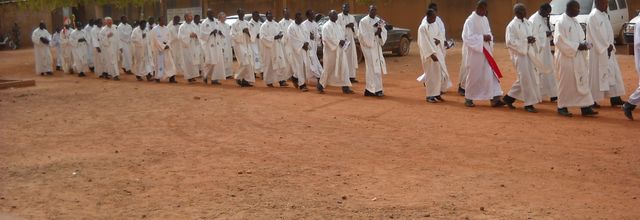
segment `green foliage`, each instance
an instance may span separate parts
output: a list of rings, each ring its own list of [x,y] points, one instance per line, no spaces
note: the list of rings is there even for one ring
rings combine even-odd
[[[53,10],[57,8],[64,7],[75,7],[82,4],[93,4],[102,5],[109,4],[113,5],[118,8],[124,8],[130,5],[133,6],[141,6],[148,2],[152,2],[154,0],[28,0],[19,2],[20,8],[31,10]]]

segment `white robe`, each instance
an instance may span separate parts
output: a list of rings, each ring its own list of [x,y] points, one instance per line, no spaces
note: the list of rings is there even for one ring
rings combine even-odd
[[[489,65],[487,60],[483,52],[483,47],[493,55],[493,42],[484,42],[484,35],[492,35],[488,20],[486,16],[479,16],[474,11],[466,20],[463,28],[462,37],[466,50],[465,63],[467,71],[467,76],[465,88],[465,98],[472,100],[489,100],[497,96],[501,96],[503,93],[501,89],[499,80]]]
[[[70,73],[73,63],[72,48],[70,36],[73,29],[67,29],[65,28],[60,31],[60,44],[62,63],[61,62],[62,71],[65,73]]]
[[[258,36],[261,27],[263,23],[260,21],[257,22],[252,19],[249,22],[249,31],[252,36],[250,45],[253,53],[254,65],[254,69],[255,73],[262,73],[263,71],[263,65],[262,65],[260,49]]]
[[[344,16],[344,13],[340,13],[336,22],[338,24],[343,28],[346,36],[346,41],[351,42],[346,50],[347,68],[348,73],[350,78],[356,78],[356,71],[358,68],[358,63],[356,47],[355,40],[358,34],[358,26],[354,16],[350,14]],[[354,24],[353,30],[350,28],[346,28],[346,25],[350,24]]]
[[[185,79],[192,79],[199,76],[199,67],[201,63],[201,45],[197,37],[192,39],[191,34],[196,34],[196,35],[200,32],[198,27],[193,21],[189,23],[187,21],[180,25],[178,36],[181,41],[181,49],[183,53],[184,63],[183,70],[183,74]]]
[[[631,94],[628,100],[628,103],[635,105],[640,105],[640,28],[635,28],[634,35],[634,45],[633,43],[635,60],[636,72],[638,75],[639,81],[639,85],[637,89]],[[640,27],[640,21],[636,22],[635,27]]]
[[[448,82],[448,73],[445,62],[444,47],[441,45],[445,43],[438,36],[439,29],[436,23],[430,24],[427,22],[421,24],[418,31],[418,44],[420,51],[421,62],[424,73],[417,80],[426,84],[426,96],[429,97],[438,96],[449,87],[452,86],[450,82],[443,84],[443,81]],[[438,60],[436,63],[431,57],[434,54]],[[435,44],[435,39],[441,40],[439,45]]]
[[[218,35],[215,36],[210,34],[214,30],[220,30],[215,19],[211,20],[207,19],[203,20],[200,26],[200,32],[199,38],[203,51],[205,59],[204,67],[203,72],[203,76],[205,79],[218,80],[225,80],[224,63],[224,58],[222,48],[220,44],[222,36]]]
[[[35,58],[35,70],[36,74],[39,74],[48,72],[52,72],[52,60],[50,48],[50,45],[42,43],[39,38],[44,38],[48,39],[51,45],[52,38],[51,34],[45,29],[36,28],[33,32],[31,38],[32,42],[34,46]]]
[[[536,79],[537,73],[534,67],[534,59],[537,59],[536,46],[537,42],[532,44],[528,44],[528,37],[533,36],[531,22],[525,19],[521,20],[515,17],[507,26],[505,40],[509,53],[517,74],[517,78],[508,93],[508,95],[516,99],[523,101],[525,106],[528,106],[536,104],[542,101],[542,98],[537,80]]]
[[[291,19],[287,19],[289,20],[283,18],[278,24],[279,24],[281,31],[284,35],[282,41],[282,42],[284,46],[285,60],[285,69],[283,74],[288,78],[293,77],[292,62],[293,51],[287,46],[289,37],[288,33],[288,27],[295,22]]]
[[[321,42],[319,30],[319,25],[314,21],[305,20],[301,25],[306,28],[306,29],[309,33],[314,35],[314,39],[310,41],[310,51],[311,69],[314,74],[318,79],[323,72],[323,68],[321,64],[317,55],[317,49]]]
[[[308,43],[310,47],[310,41],[311,43],[309,32],[301,24],[299,25],[294,23],[289,26],[287,32],[288,38],[287,43],[287,47],[292,53],[288,61],[290,64],[294,75],[292,76],[298,79],[298,85],[301,86],[306,84],[308,80],[312,80],[316,78],[311,71],[310,62],[311,64],[310,57],[311,50],[305,50],[302,48],[305,43]]]
[[[232,40],[233,48],[239,67],[236,74],[234,78],[238,80],[244,80],[252,83],[255,82],[253,51],[251,45],[251,43],[255,37],[255,35],[248,35],[243,32],[245,28],[249,29],[249,22],[242,20],[234,23],[231,28],[231,36]]]
[[[167,78],[169,78],[176,75],[176,68],[173,59],[172,52],[172,47],[170,46],[170,42],[172,38],[170,30],[167,26],[163,26],[157,25],[152,29],[150,34],[151,38],[152,49],[154,56],[155,60],[154,65],[156,74],[155,75],[155,79],[161,80]],[[167,45],[170,49],[165,49]]]
[[[536,71],[538,72],[538,81],[540,88],[540,93],[542,96],[553,97],[557,97],[558,91],[557,81],[553,69],[553,55],[551,51],[550,41],[554,39],[552,36],[547,37],[547,31],[550,31],[546,18],[544,18],[537,12],[528,19],[532,24],[532,31],[533,35],[536,39],[536,47],[537,45],[536,53],[539,60],[544,64],[544,68],[536,67]]]
[[[53,33],[53,34],[49,45],[54,48],[55,48],[55,63],[56,67],[61,67],[62,65],[62,51],[60,47],[60,33],[58,32]]]
[[[91,37],[91,42],[90,44],[92,48],[94,53],[94,72],[96,75],[100,75],[104,72],[104,68],[103,53],[97,51],[97,48],[101,48],[100,43],[99,35],[101,28],[96,25],[94,25],[90,33]]]
[[[93,27],[94,26],[86,25],[84,29],[83,29],[85,34],[85,38],[87,42],[87,59],[89,67],[94,67],[94,63],[93,52],[94,48],[92,46],[91,29],[92,31]]]
[[[387,74],[386,63],[383,56],[382,47],[385,43],[387,39],[387,29],[382,25],[378,26],[382,29],[381,37],[375,36],[377,28],[373,25],[380,22],[380,18],[371,18],[370,16],[366,16],[359,22],[359,40],[365,61],[366,65],[366,90],[372,93],[383,91],[382,74]]]
[[[88,73],[89,69],[87,51],[88,45],[86,39],[86,35],[83,29],[77,29],[71,32],[70,41],[72,48],[73,64],[73,68],[74,72],[79,73]],[[84,42],[79,42],[80,39],[84,39]]]
[[[585,34],[581,26],[576,19],[563,14],[561,18],[555,26],[554,35],[554,42],[556,49],[554,63],[554,69],[559,77],[559,82],[558,108],[571,107],[586,107],[594,104],[589,83],[589,75],[587,65],[587,55],[588,51],[579,51],[578,47],[580,43],[585,41]]]
[[[179,37],[178,33],[180,25],[181,24],[176,24],[175,26],[172,20],[167,26],[170,32],[170,41],[169,46],[170,44],[171,52],[172,56],[176,70],[177,73],[184,73],[184,61],[182,49],[182,43]]]
[[[132,45],[133,59],[132,72],[138,76],[145,76],[153,72],[153,59],[150,42],[150,38],[148,29],[143,30],[137,27],[132,31],[131,39]]]
[[[115,26],[110,27],[104,26],[101,30],[99,35],[99,39],[100,47],[102,51],[101,55],[103,60],[103,72],[107,73],[113,77],[119,76],[118,56],[119,50],[119,44],[120,40]]]
[[[233,76],[233,70],[232,72],[233,62],[232,43],[231,30],[231,26],[227,24],[224,22],[220,22],[220,20],[217,20],[217,24],[223,34],[224,37],[218,38],[220,46],[222,47],[223,53],[223,57],[225,77],[228,77]]]
[[[332,21],[327,21],[322,28],[323,55],[324,71],[322,74],[319,82],[323,87],[332,86],[351,86],[348,70],[348,63],[346,55],[347,48],[342,47],[338,44],[341,40],[345,40],[344,28]]]
[[[278,23],[274,21],[265,21],[260,29],[260,51],[262,56],[261,59],[263,66],[264,80],[265,84],[273,84],[287,79],[284,73],[286,68],[286,64],[282,39],[274,39],[275,36],[282,33],[282,31]]]
[[[130,71],[132,67],[132,63],[131,40],[131,34],[133,29],[131,25],[122,23],[121,23],[117,26],[117,30],[119,34],[120,43],[119,45],[121,50],[123,51],[119,53],[120,55],[120,61],[123,68]]]
[[[589,52],[589,69],[591,92],[594,101],[599,101],[607,97],[617,97],[625,94],[625,89],[620,69],[617,60],[615,46],[611,53],[611,57],[608,56],[607,50],[610,45],[614,45],[614,35],[609,18],[607,13],[601,12],[594,7],[587,19],[587,32],[586,36],[587,42],[592,43],[593,47]]]

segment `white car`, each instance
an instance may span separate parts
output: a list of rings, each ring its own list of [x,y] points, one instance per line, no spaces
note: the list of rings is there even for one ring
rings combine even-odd
[[[233,15],[231,16],[227,16],[225,22],[227,24],[231,26],[234,23],[238,20],[238,16],[237,15]],[[245,14],[244,19],[246,21],[250,21],[252,18],[252,14]],[[260,14],[261,20],[263,23],[266,19],[266,15],[264,14]]]
[[[629,11],[628,7],[627,0],[609,0],[609,5],[608,12],[613,30],[617,42],[622,43],[623,41],[624,35],[623,33],[625,24],[629,21]],[[561,16],[566,10],[566,5],[571,0],[551,0],[552,11],[550,17],[550,23],[553,29],[561,17]],[[581,7],[580,13],[576,18],[586,32],[586,24],[588,16],[592,10],[595,6],[595,0],[577,0]]]

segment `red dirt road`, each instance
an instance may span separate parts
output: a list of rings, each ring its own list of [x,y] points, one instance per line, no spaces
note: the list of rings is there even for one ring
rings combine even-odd
[[[342,95],[338,88],[330,88],[327,94],[301,93],[291,88],[266,88],[260,80],[256,88],[239,88],[230,80],[219,86],[189,85],[180,77],[177,85],[136,82],[133,76],[126,75],[121,82],[100,80],[93,76],[82,78],[57,72],[51,78],[34,75],[32,50],[0,51],[0,79],[36,79],[36,87],[0,90],[0,213],[27,219],[271,219],[397,218],[478,219],[640,219],[640,122],[626,120],[619,109],[604,107],[597,118],[564,118],[556,115],[554,103],[539,104],[540,114],[530,114],[521,109],[491,108],[487,102],[477,102],[477,108],[464,107],[462,98],[451,89],[445,103],[429,104],[424,101],[424,89],[415,79],[421,71],[417,49],[414,45],[408,57],[387,57],[389,72],[384,78],[386,98],[362,97],[363,83],[355,84],[356,95]],[[501,85],[506,93],[514,79],[513,67],[503,45],[498,45],[496,57],[506,76]],[[628,93],[635,89],[638,81],[631,56],[619,55]],[[448,63],[453,80],[457,80],[461,52],[458,48],[449,52]],[[364,68],[361,64],[358,74],[360,81],[364,82]]]

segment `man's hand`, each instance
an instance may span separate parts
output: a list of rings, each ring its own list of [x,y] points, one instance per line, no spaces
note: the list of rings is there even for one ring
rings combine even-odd
[[[578,47],[578,50],[583,51],[590,49],[588,48],[587,43],[580,43]]]
[[[611,54],[614,49],[614,46],[612,45],[611,44],[607,50],[609,59],[611,56]]]
[[[546,34],[547,37],[551,37],[553,33],[553,31],[547,31]]]
[[[434,38],[435,45],[439,45],[441,42],[440,40]]]
[[[260,34],[257,34],[256,37],[258,39],[260,39]]]
[[[343,47],[344,46],[346,42],[344,40],[340,40],[339,45],[341,47]]]
[[[197,39],[197,34],[192,32],[190,35],[191,38],[193,38]]]
[[[101,51],[100,47],[96,47],[97,52],[100,53],[101,53]]]
[[[78,40],[79,43],[84,42],[86,42],[86,39],[84,38],[82,38]]]
[[[377,21],[373,26],[377,28],[379,28],[379,24]]]
[[[170,49],[169,45],[165,45],[164,49],[166,50]]]
[[[350,23],[345,26],[347,28],[354,28],[354,23]]]
[[[382,28],[378,28],[376,32],[375,31],[375,36],[379,36],[377,37],[381,38]]]
[[[245,28],[241,31],[244,33],[248,35],[250,35],[249,29],[247,28]]]
[[[315,40],[315,37],[313,33],[310,33],[310,38],[311,40]]]
[[[223,34],[220,30],[217,30],[217,32],[221,37],[225,37]]]
[[[526,38],[528,39],[527,40],[529,44],[532,44],[536,42],[536,41],[535,37],[531,36],[530,36]]]
[[[284,36],[281,34],[279,34],[273,37],[275,38],[273,39],[278,40],[280,39]]]
[[[434,55],[436,54],[432,54],[430,57],[434,62],[438,62],[439,61],[437,57],[437,56]]]
[[[483,38],[485,42],[489,42],[492,41],[492,36],[487,34],[488,35],[484,35]]]
[[[49,43],[50,43],[48,39],[43,37],[40,37],[40,41],[44,44],[49,45]]]
[[[217,30],[213,30],[210,34],[210,37],[211,35],[216,36]]]
[[[309,43],[307,42],[305,42],[302,47],[303,50],[308,51],[309,49]]]

